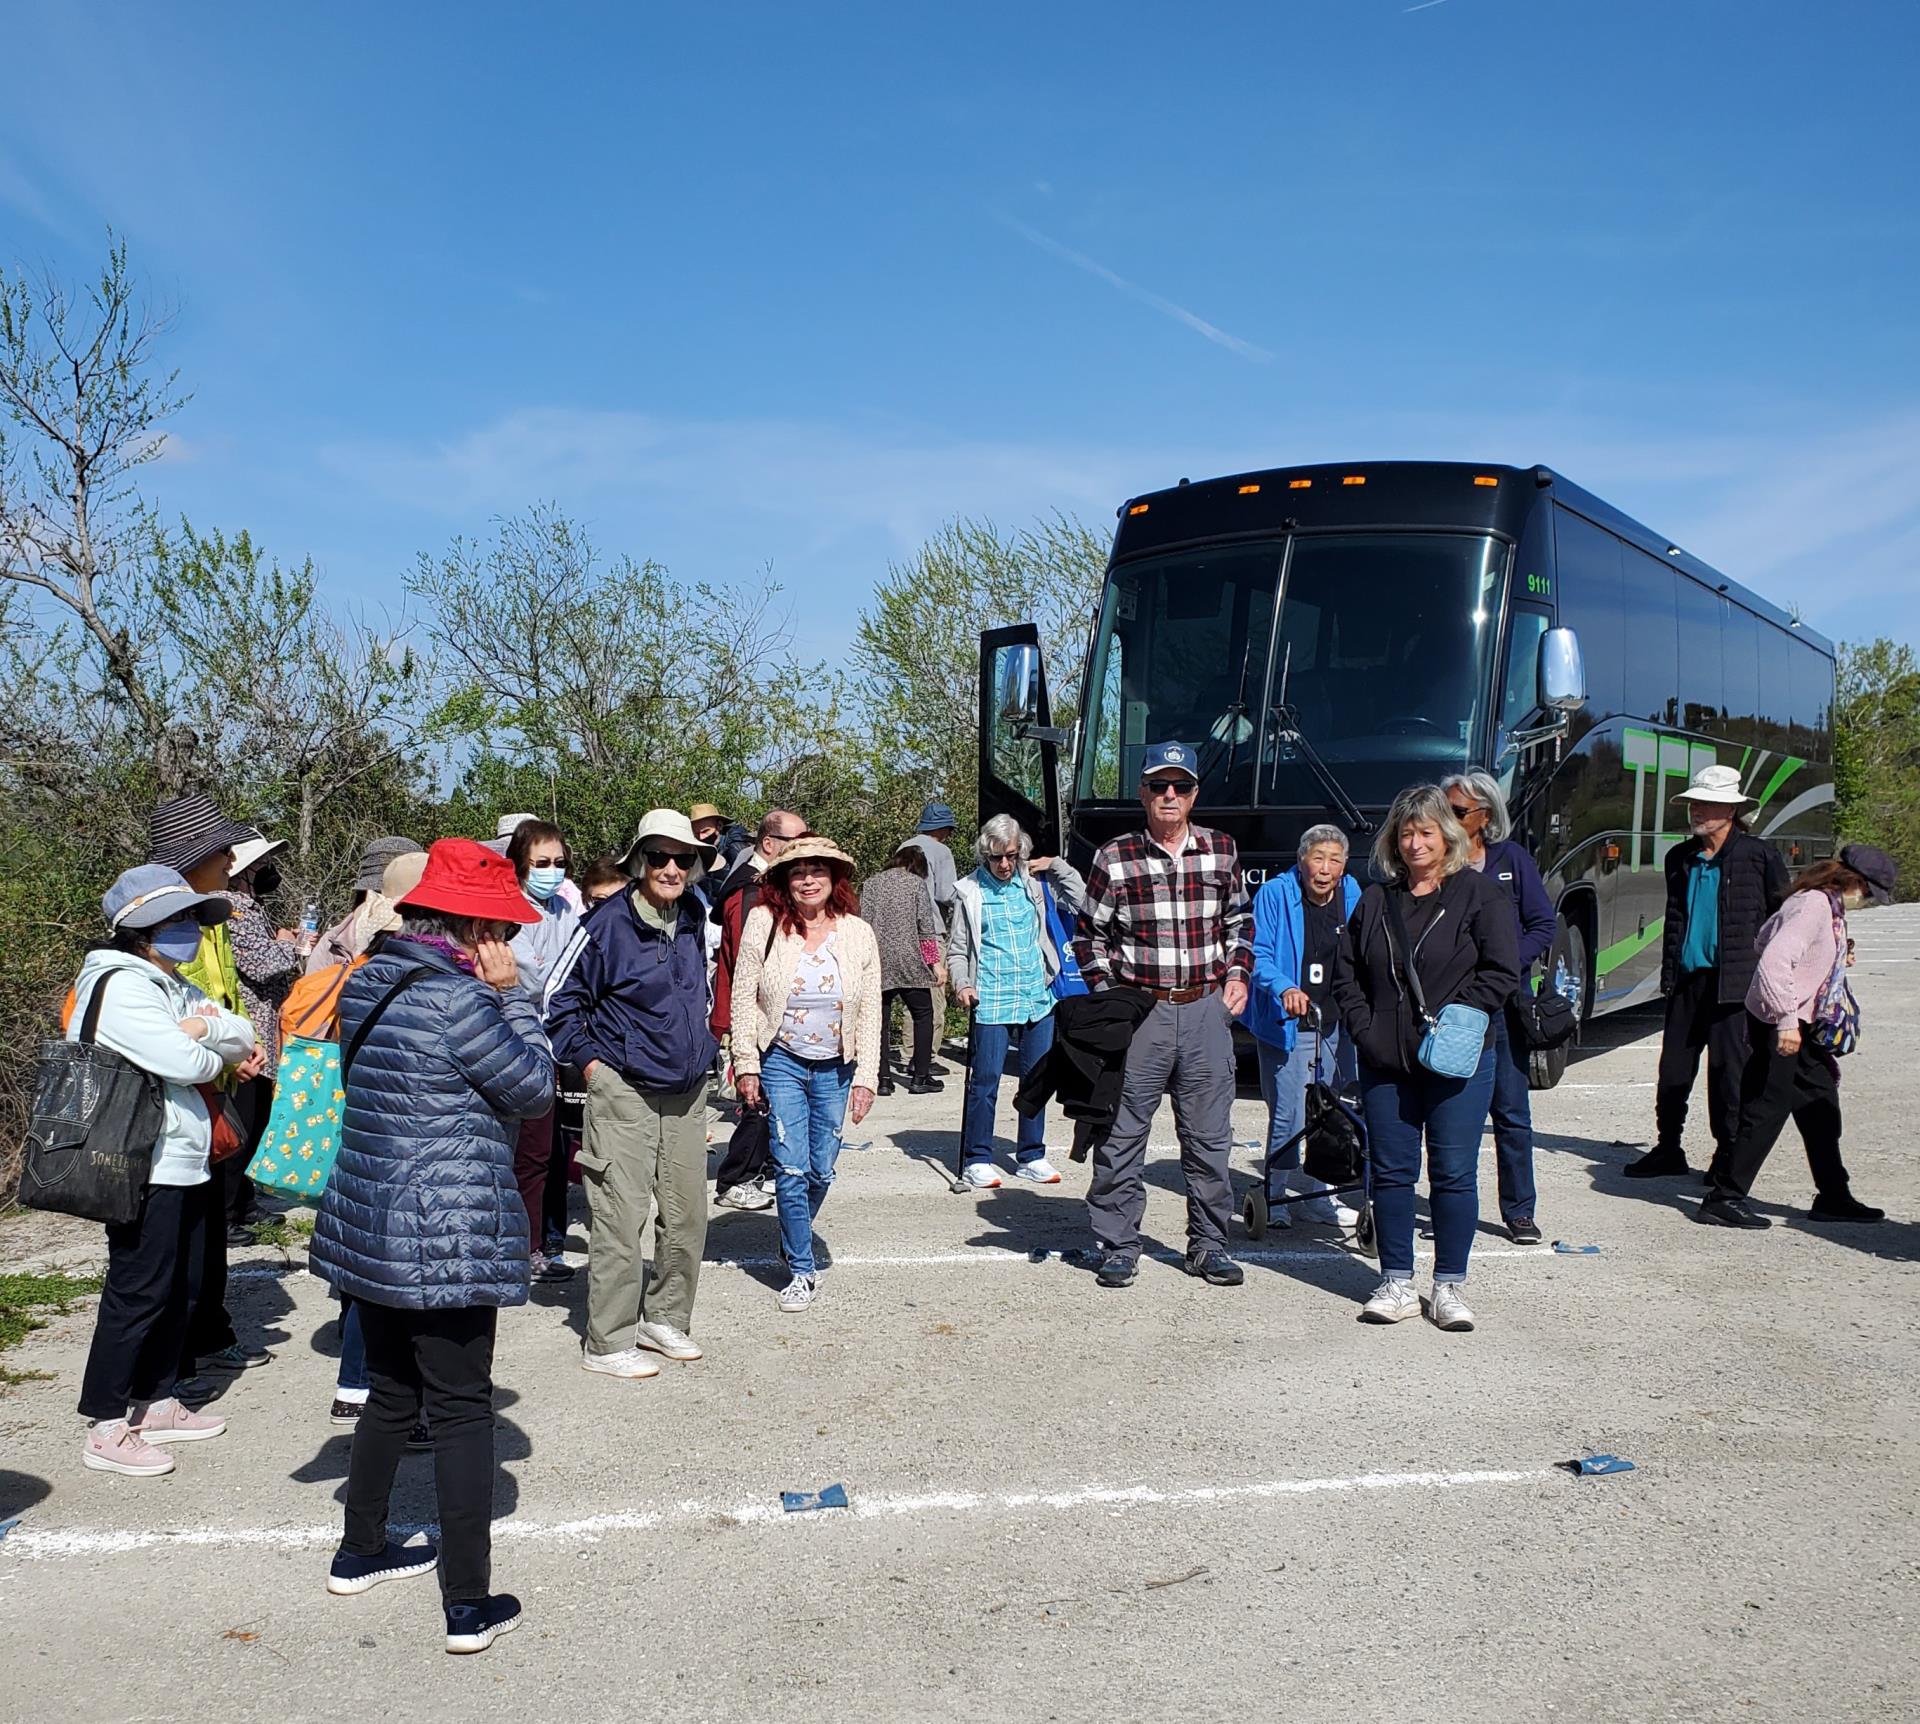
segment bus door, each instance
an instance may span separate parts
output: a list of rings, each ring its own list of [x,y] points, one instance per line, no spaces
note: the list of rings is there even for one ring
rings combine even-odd
[[[980,643],[978,741],[978,811],[981,822],[1003,813],[1013,816],[1032,839],[1035,855],[1061,854],[1059,751],[1069,732],[1053,728],[1046,677],[1037,628],[1029,622],[983,631]]]

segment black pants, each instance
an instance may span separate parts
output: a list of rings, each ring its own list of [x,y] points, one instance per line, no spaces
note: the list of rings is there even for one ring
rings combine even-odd
[[[379,1305],[358,1299],[371,1391],[355,1431],[348,1477],[342,1550],[355,1555],[377,1555],[386,1545],[390,1494],[407,1438],[423,1410],[432,1434],[439,1522],[441,1588],[445,1604],[477,1602],[489,1596],[494,1449],[491,1375],[497,1315],[492,1306],[420,1311]]]
[[[183,1379],[194,1376],[198,1359],[234,1344],[238,1339],[225,1303],[228,1280],[227,1241],[227,1178],[243,1166],[241,1155],[236,1155],[211,1167],[209,1183],[196,1189],[200,1213],[183,1247],[186,1259],[187,1313],[180,1341],[179,1376]]]
[[[910,1081],[923,1084],[930,1076],[933,1042],[933,991],[926,988],[897,988],[884,990],[882,995],[883,1017],[888,1026],[888,1038],[890,1046],[893,1004],[897,1000],[904,1005],[912,1021],[913,1050],[909,1070]]]
[[[261,1076],[240,1085],[234,1098],[244,1127],[244,1146],[241,1152],[211,1169],[214,1179],[222,1184],[222,1203],[226,1225],[244,1225],[257,1210],[257,1193],[253,1182],[245,1177],[245,1169],[264,1134],[271,1115],[275,1086],[273,1077]]]
[[[107,1227],[108,1264],[77,1410],[90,1420],[126,1418],[131,1404],[167,1399],[174,1393],[189,1307],[188,1269],[195,1234],[207,1225],[206,1187],[148,1186],[136,1217],[130,1223]]]
[[[1841,1124],[1837,1072],[1829,1056],[1814,1048],[1804,1024],[1798,1053],[1783,1056],[1775,1050],[1775,1029],[1763,1021],[1750,1018],[1751,1051],[1743,1074],[1738,1133],[1730,1150],[1717,1154],[1709,1173],[1712,1197],[1747,1196],[1789,1117],[1800,1131],[1817,1192],[1825,1197],[1849,1195],[1849,1178],[1840,1152]]]
[[[562,1066],[560,1073],[555,1115],[553,1158],[549,1166],[544,1203],[543,1228],[546,1233],[564,1236],[568,1230],[572,1160],[581,1145],[584,1113],[584,1080],[576,1067]]]
[[[770,1132],[770,1114],[764,1103],[757,1112],[741,1107],[737,1124],[716,1171],[715,1180],[716,1192],[724,1192],[733,1186],[751,1183],[767,1175],[771,1169]]]
[[[1689,1104],[1703,1049],[1707,1059],[1708,1117],[1717,1155],[1730,1150],[1739,1128],[1740,1088],[1748,1052],[1748,1016],[1742,1003],[1722,1004],[1717,1000],[1718,969],[1682,974],[1668,999],[1657,1072],[1656,1103],[1657,1149],[1680,1153]]]

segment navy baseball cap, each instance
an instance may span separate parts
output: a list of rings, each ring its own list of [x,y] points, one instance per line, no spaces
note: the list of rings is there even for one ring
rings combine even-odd
[[[1179,741],[1168,741],[1149,747],[1141,769],[1142,780],[1162,773],[1177,772],[1198,778],[1197,756],[1191,748]]]

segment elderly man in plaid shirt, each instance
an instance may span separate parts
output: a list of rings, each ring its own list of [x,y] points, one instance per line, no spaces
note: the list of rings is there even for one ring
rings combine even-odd
[[[1136,987],[1156,1001],[1134,1036],[1127,1056],[1123,1096],[1112,1132],[1096,1152],[1087,1201],[1093,1232],[1103,1255],[1097,1278],[1102,1287],[1123,1288],[1135,1279],[1145,1201],[1144,1169],[1150,1127],[1163,1095],[1171,1092],[1188,1201],[1187,1272],[1220,1286],[1240,1285],[1244,1273],[1224,1250],[1232,1200],[1229,1167],[1235,1068],[1230,1022],[1245,1010],[1252,964],[1252,914],[1234,843],[1225,834],[1189,824],[1198,784],[1195,751],[1176,741],[1149,748],[1142,768],[1141,799],[1147,814],[1146,830],[1127,833],[1100,848],[1092,862],[1076,945],[1083,976],[1092,987]]]

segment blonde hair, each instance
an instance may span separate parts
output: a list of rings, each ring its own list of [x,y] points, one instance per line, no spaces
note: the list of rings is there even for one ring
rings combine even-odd
[[[1441,876],[1452,876],[1468,864],[1471,854],[1471,841],[1462,823],[1454,816],[1442,789],[1432,783],[1407,787],[1396,796],[1373,842],[1371,857],[1374,871],[1382,880],[1399,881],[1406,873],[1398,842],[1405,826],[1410,823],[1431,824],[1439,830],[1447,848]]]

